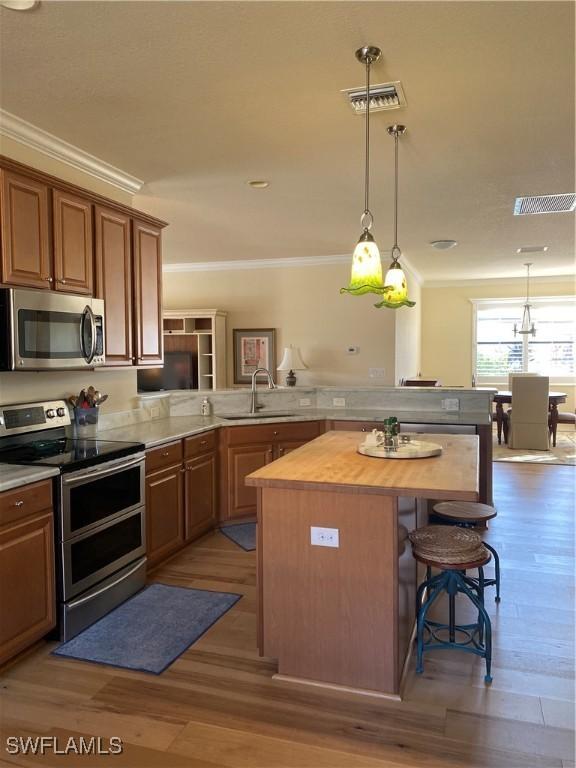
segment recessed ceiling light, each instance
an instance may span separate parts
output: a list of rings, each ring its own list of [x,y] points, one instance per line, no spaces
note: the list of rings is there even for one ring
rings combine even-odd
[[[458,245],[458,241],[454,240],[436,240],[430,242],[430,245],[436,249],[441,250],[447,250],[452,248]]]
[[[519,254],[539,253],[543,253],[548,250],[548,246],[525,246],[517,249],[516,252]]]
[[[12,10],[21,11],[25,11],[32,10],[40,4],[38,0],[0,0],[0,6]]]
[[[260,189],[266,188],[268,187],[270,182],[266,180],[250,180],[249,182],[248,180],[248,185],[253,188]]]

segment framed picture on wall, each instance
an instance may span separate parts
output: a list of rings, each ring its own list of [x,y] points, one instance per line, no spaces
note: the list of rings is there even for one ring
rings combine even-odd
[[[234,364],[234,384],[249,384],[254,371],[259,367],[268,368],[275,382],[276,375],[275,329],[233,329]],[[259,374],[257,380],[266,379],[265,374]]]

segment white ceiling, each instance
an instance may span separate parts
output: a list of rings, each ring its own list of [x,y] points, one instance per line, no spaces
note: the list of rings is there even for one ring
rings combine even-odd
[[[372,210],[375,216],[374,233],[383,251],[392,243],[392,183],[393,143],[384,128],[397,120],[409,126],[400,148],[400,243],[407,258],[427,280],[522,276],[525,257],[515,254],[518,246],[549,245],[548,253],[531,257],[536,275],[565,274],[574,271],[574,214],[512,217],[514,196],[574,192],[574,4],[570,2],[80,2],[65,2],[43,2],[37,10],[21,14],[1,8],[1,107],[147,182],[134,203],[172,223],[165,236],[165,261],[174,262],[332,255],[350,253],[360,232],[359,217],[363,207],[362,186],[363,119],[352,114],[339,90],[363,84],[364,72],[353,54],[365,42],[382,47],[384,56],[374,68],[373,83],[401,79],[408,103],[405,109],[375,114],[373,120]],[[458,239],[459,247],[442,254],[428,246],[430,239]],[[270,179],[269,189],[251,190],[247,179]]]

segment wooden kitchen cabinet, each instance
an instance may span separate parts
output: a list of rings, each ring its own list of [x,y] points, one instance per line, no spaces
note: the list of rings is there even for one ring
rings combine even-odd
[[[0,283],[13,286],[39,288],[102,298],[105,302],[106,366],[148,365],[161,366],[163,358],[161,232],[165,222],[0,155]]]
[[[48,185],[9,170],[2,169],[0,190],[1,230],[1,259],[0,282],[10,285],[48,289],[52,286],[51,261],[51,246],[49,208],[49,189]]]
[[[132,229],[134,279],[134,304],[136,328],[135,339],[136,345],[136,361],[138,365],[157,365],[163,361],[162,299],[161,286],[162,282],[161,229],[135,219]]]
[[[215,452],[210,453],[188,460],[185,465],[185,537],[187,541],[191,541],[215,525],[217,512],[216,504],[217,482],[217,465]]]
[[[94,268],[92,203],[83,197],[55,188],[53,192],[54,271],[54,288],[59,291],[80,294],[92,295],[94,284]]]
[[[43,481],[0,494],[0,665],[47,634],[56,624],[54,542],[51,482]]]
[[[106,366],[122,366],[133,365],[133,317],[131,235],[131,220],[129,215],[112,209],[97,205],[94,212],[95,226],[95,248],[96,296],[105,301],[105,334]]]
[[[148,567],[155,567],[186,545],[216,525],[217,514],[217,433],[213,430],[198,435],[173,442],[147,451],[146,458],[147,549]]]
[[[183,507],[183,484],[182,480],[183,470],[181,463],[171,467],[146,475],[146,514],[147,548],[148,568],[153,567],[183,546],[185,542],[185,535]]]
[[[245,485],[245,477],[268,463],[285,455],[318,436],[321,430],[320,422],[284,422],[232,427],[222,430],[220,455],[221,459],[220,474],[220,517],[222,521],[238,518],[255,516],[257,498],[256,489]]]
[[[272,443],[259,445],[236,446],[228,448],[227,465],[228,472],[227,485],[227,495],[228,499],[226,519],[250,516],[256,514],[257,490],[244,484],[246,476],[274,460],[274,447]]]

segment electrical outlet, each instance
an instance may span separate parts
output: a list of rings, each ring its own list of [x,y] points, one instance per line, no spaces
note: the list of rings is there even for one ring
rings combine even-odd
[[[299,406],[302,407],[306,407],[311,406],[311,399],[309,398],[300,398],[299,401]]]
[[[385,376],[385,369],[383,368],[379,368],[373,367],[375,368],[369,368],[369,377],[372,378],[384,378]]]
[[[346,349],[347,354],[352,355],[360,354],[359,353],[360,349],[359,346],[355,345],[349,345]]]
[[[459,411],[460,407],[458,398],[447,398],[442,400],[442,409],[448,411]]]
[[[339,397],[334,397],[332,401],[333,403],[333,407],[342,407],[342,408],[346,407],[346,402],[345,398]]]
[[[310,535],[311,545],[336,548],[339,548],[339,529],[333,528],[328,528],[311,526],[310,531]]]
[[[150,412],[151,419],[159,418],[160,414],[160,407],[158,406],[155,406],[151,407]]]

